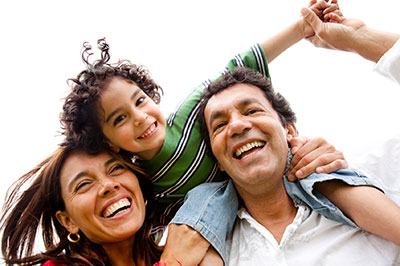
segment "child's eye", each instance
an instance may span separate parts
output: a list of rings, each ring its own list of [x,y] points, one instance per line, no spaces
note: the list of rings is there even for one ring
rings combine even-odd
[[[136,106],[138,106],[145,101],[145,97],[143,96],[139,98],[138,99],[136,102]]]
[[[126,118],[126,115],[120,115],[118,116],[117,116],[113,122],[113,126],[115,126],[119,124],[121,122]]]

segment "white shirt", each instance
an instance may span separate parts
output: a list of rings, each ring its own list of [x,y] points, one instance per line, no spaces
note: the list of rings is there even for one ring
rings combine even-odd
[[[352,168],[364,174],[374,181],[377,185],[383,189],[388,196],[390,198],[400,205],[400,138],[400,134],[395,134],[392,138],[385,141],[382,146],[376,147],[374,151],[352,164]],[[394,45],[394,46],[383,55],[375,66],[375,71],[396,82],[400,85],[400,38]],[[394,119],[398,119],[395,113],[394,115]]]
[[[358,229],[332,221],[304,206],[300,206],[293,222],[286,229],[279,244],[269,231],[250,216],[248,212],[243,208],[238,211],[238,217],[234,229],[227,242],[229,258],[229,266],[251,265],[286,266],[294,265],[299,266],[334,266],[357,265],[361,266],[400,265],[400,247],[381,238]]]
[[[386,77],[400,84],[400,38],[394,45],[394,46],[385,53],[380,59],[377,63],[374,70]]]

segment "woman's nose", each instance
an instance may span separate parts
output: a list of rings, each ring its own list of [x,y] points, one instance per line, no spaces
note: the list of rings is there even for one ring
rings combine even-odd
[[[111,194],[119,189],[120,186],[119,183],[116,182],[111,179],[107,178],[107,179],[102,181],[100,187],[99,192],[99,196],[102,197],[107,196],[105,195]]]

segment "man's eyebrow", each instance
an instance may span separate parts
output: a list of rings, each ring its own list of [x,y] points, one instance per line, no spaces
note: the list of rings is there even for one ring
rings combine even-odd
[[[242,108],[254,103],[260,103],[260,101],[256,98],[252,97],[248,97],[239,101],[236,105],[240,107],[238,108]],[[210,118],[210,122],[208,123],[212,124],[213,121],[223,116],[224,115],[224,111],[220,110],[217,110],[212,112]]]
[[[105,122],[108,123],[111,118],[122,109],[120,108],[118,108],[116,109],[109,114],[106,118]],[[134,91],[130,98],[130,100],[132,100],[141,92],[143,91],[139,88],[138,89]]]

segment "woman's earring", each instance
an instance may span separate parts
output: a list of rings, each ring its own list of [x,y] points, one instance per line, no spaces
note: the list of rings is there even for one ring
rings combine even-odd
[[[67,237],[68,241],[72,243],[78,243],[80,239],[80,237],[79,233],[74,234],[70,233],[69,233]]]

